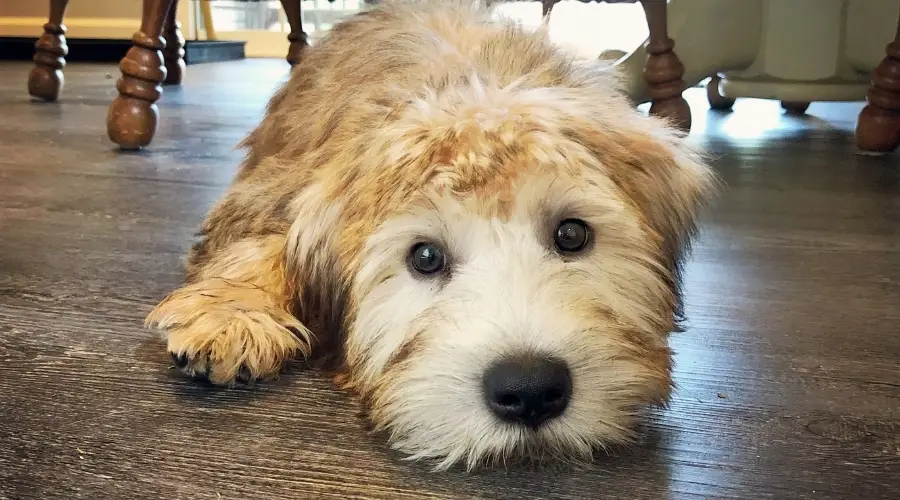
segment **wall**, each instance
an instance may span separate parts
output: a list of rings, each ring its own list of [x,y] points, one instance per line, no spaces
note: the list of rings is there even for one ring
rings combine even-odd
[[[67,36],[73,38],[95,38],[128,39],[139,29],[142,9],[142,0],[70,0],[64,19],[68,32]],[[49,11],[49,0],[0,0],[0,36],[17,36],[38,37],[42,32],[42,25],[47,22]],[[190,0],[178,0],[179,6],[178,18],[181,22],[184,34],[187,38],[192,35],[193,31],[189,18]]]

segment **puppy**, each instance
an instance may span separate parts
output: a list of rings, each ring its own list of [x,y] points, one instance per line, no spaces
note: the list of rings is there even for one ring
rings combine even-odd
[[[495,460],[547,456],[568,460],[589,459],[595,449],[630,441],[641,407],[666,403],[672,389],[672,354],[666,338],[676,328],[680,313],[679,268],[715,178],[702,159],[663,120],[641,116],[619,90],[608,67],[576,61],[553,45],[543,31],[532,32],[493,16],[488,6],[465,0],[384,2],[339,24],[307,54],[269,104],[263,120],[242,144],[249,152],[226,196],[210,212],[189,257],[186,283],[153,309],[147,322],[165,332],[169,350],[181,371],[222,385],[271,378],[295,355],[329,355],[338,386],[359,395],[375,429],[384,431],[393,447],[415,459],[427,459],[440,470],[458,463],[470,469]]]

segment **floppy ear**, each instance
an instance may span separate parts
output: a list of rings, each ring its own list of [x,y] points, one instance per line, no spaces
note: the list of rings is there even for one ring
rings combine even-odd
[[[652,128],[644,134],[636,134],[628,138],[625,147],[634,153],[624,163],[608,165],[614,182],[635,202],[646,218],[648,224],[663,240],[665,250],[674,254],[686,249],[695,232],[697,216],[713,194],[716,181],[713,173],[700,154],[671,132],[658,129],[654,135]]]
[[[666,122],[658,118],[635,116],[633,110],[628,114],[619,115],[612,120],[606,119],[606,126],[584,123],[572,131],[575,139],[590,150],[592,154],[601,164],[610,178],[642,214],[648,228],[658,240],[662,260],[669,273],[665,278],[675,293],[676,303],[676,321],[682,318],[680,285],[682,260],[689,248],[696,229],[697,217],[715,191],[717,179],[701,154],[693,148]]]
[[[343,205],[338,201],[329,202],[324,199],[321,185],[312,184],[290,203],[289,210],[294,219],[287,234],[284,254],[286,275],[296,288],[292,311],[294,315],[316,332],[317,357],[324,362],[332,361],[341,354],[343,329],[348,306],[348,281],[341,258],[340,238],[343,227]]]
[[[334,240],[339,230],[339,206],[323,204],[317,188],[307,188],[294,198],[290,208],[293,223],[286,233],[249,234],[232,242],[201,246],[213,250],[194,253],[185,285],[169,294],[148,316],[146,323],[165,331],[169,351],[178,367],[187,374],[204,378],[215,384],[230,385],[236,380],[249,381],[274,377],[279,373],[284,363],[300,353],[308,357],[314,349],[330,348],[332,343],[327,339],[342,327],[344,295]],[[226,224],[211,229],[206,235],[207,241],[220,238],[235,227]]]

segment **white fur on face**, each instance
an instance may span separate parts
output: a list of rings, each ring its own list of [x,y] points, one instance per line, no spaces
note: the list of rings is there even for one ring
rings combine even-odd
[[[517,188],[512,213],[502,219],[484,217],[477,209],[482,200],[471,198],[462,201],[436,195],[387,221],[367,242],[363,264],[355,280],[353,294],[360,298],[359,309],[347,338],[346,356],[363,391],[372,395],[372,416],[377,426],[390,432],[392,445],[414,458],[436,459],[440,469],[462,461],[469,469],[486,460],[504,459],[514,453],[553,455],[562,458],[587,458],[596,447],[627,440],[635,403],[665,400],[669,388],[666,339],[659,326],[669,322],[659,317],[671,292],[661,277],[662,272],[634,211],[622,202],[611,182],[600,175],[581,185],[558,180],[532,179]],[[502,356],[529,353],[552,355],[568,363],[573,378],[572,398],[564,414],[535,431],[501,421],[491,413],[482,394],[482,373]],[[552,236],[558,222],[569,217],[584,219],[593,229],[593,245],[581,255],[565,259],[554,250]],[[420,277],[408,268],[407,259],[411,247],[422,240],[438,243],[447,254],[449,273],[443,277]]]

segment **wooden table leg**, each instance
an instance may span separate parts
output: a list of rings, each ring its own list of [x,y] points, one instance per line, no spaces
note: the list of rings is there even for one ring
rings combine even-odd
[[[691,126],[691,112],[688,104],[681,94],[686,86],[683,80],[684,67],[673,50],[675,45],[674,41],[667,36],[667,7],[666,0],[640,0],[648,22],[649,40],[647,47],[648,58],[644,71],[644,78],[648,86],[648,93],[651,99],[650,113],[671,119],[678,127],[689,130]]]
[[[898,26],[894,41],[886,46],[886,56],[873,72],[871,83],[867,95],[867,104],[860,113],[855,134],[857,146],[862,152],[875,153],[890,153],[900,145],[900,18],[898,18]]]
[[[124,149],[137,149],[147,146],[152,140],[157,127],[158,109],[155,103],[160,98],[162,91],[160,84],[165,80],[167,74],[161,50],[166,46],[161,34],[166,17],[175,0],[143,0],[143,11],[140,31],[134,34],[132,41],[133,45],[121,61],[119,66],[122,74],[116,85],[119,94],[110,106],[107,121],[108,137]]]
[[[43,27],[43,33],[35,45],[36,52],[34,59],[35,66],[28,75],[28,91],[31,96],[52,102],[58,99],[64,84],[64,76],[62,70],[66,64],[65,57],[68,51],[65,36],[66,30],[63,19],[68,0],[51,0],[49,20]]]
[[[180,23],[177,19],[177,13],[178,1],[175,0],[172,5],[167,16],[163,32],[163,37],[165,41],[165,47],[163,51],[164,62],[167,72],[166,77],[163,83],[167,85],[180,85],[183,80],[186,67],[184,60],[185,50],[184,51],[185,40],[180,27]]]
[[[280,0],[292,32],[288,36],[290,46],[286,60],[293,66],[300,62],[304,52],[308,46],[308,38],[302,27],[302,23],[301,0]]]

